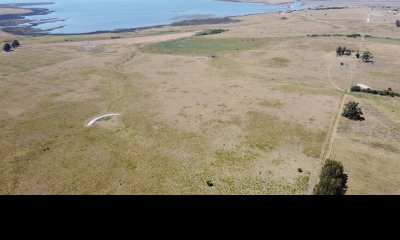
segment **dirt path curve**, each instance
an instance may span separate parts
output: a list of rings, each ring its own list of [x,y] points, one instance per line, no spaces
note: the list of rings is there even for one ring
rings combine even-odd
[[[119,113],[111,113],[113,114],[108,114],[101,116],[95,118],[88,123],[87,126],[88,127],[92,126],[94,124],[98,121],[105,118],[110,117],[122,115]]]
[[[178,33],[162,35],[153,36],[137,37],[128,38],[114,39],[97,40],[85,41],[69,42],[53,43],[47,44],[45,45],[60,46],[86,46],[93,45],[116,44],[124,44],[122,45],[134,44],[151,43],[167,41],[172,40],[194,36],[197,32],[185,32],[183,33]]]

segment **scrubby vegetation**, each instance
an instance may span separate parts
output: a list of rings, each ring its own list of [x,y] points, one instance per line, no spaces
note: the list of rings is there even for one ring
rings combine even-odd
[[[378,95],[384,96],[399,97],[400,97],[400,93],[393,92],[392,89],[393,88],[388,88],[388,90],[382,90],[366,89],[362,89],[361,87],[357,86],[352,86],[351,89],[352,92],[361,92]]]
[[[327,160],[324,165],[321,174],[319,183],[315,187],[313,191],[314,195],[344,195],[347,190],[347,176],[344,172],[344,168],[341,162],[331,160]]]
[[[16,48],[20,46],[21,45],[18,40],[13,40],[11,43],[7,42],[3,45],[3,50],[6,52],[8,52],[12,50],[12,48]]]
[[[360,34],[356,34],[352,33],[354,34],[348,34],[347,37],[355,38],[363,36]]]
[[[344,56],[349,56],[353,53],[352,52],[349,48],[348,50],[345,46],[341,47],[343,46],[339,46],[336,51],[337,55],[337,56],[341,56],[346,55]]]
[[[343,111],[342,116],[352,120],[365,120],[365,118],[361,116],[363,115],[363,114],[360,108],[358,107],[359,103],[353,101],[349,101],[345,106],[345,107]]]
[[[373,54],[368,51],[366,51],[366,53],[365,51],[361,57],[364,62],[372,62],[374,58]]]
[[[198,33],[195,35],[202,36],[209,35],[218,34],[222,33],[227,31],[228,30],[220,29],[209,29],[211,30],[206,30]]]

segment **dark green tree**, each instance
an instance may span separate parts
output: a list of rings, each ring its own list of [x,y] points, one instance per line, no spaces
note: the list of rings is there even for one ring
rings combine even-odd
[[[358,107],[359,103],[353,101],[349,101],[346,105],[345,103],[345,107],[343,111],[342,116],[352,120],[359,120],[361,121],[366,119],[362,116],[363,114],[360,108]]]
[[[344,168],[342,163],[328,159],[324,164],[320,176],[320,181],[315,187],[313,191],[314,195],[345,195],[347,188],[347,176],[344,172]]]
[[[12,46],[8,43],[5,43],[3,47],[3,50],[7,52],[11,51]]]

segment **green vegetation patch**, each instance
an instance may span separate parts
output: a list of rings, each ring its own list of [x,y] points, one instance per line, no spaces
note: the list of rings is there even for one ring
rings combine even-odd
[[[148,45],[143,48],[144,51],[150,53],[164,54],[183,55],[212,55],[221,52],[228,51],[232,51],[247,50],[256,48],[261,46],[267,42],[267,39],[240,38],[232,38],[216,39],[206,38],[192,37],[194,38],[189,38],[157,43]]]
[[[307,129],[303,125],[292,122],[284,121],[276,117],[262,113],[256,112],[249,112],[249,123],[247,127],[248,133],[246,137],[246,143],[250,148],[268,152],[275,149],[284,142],[289,142],[292,144],[302,145],[303,153],[311,157],[319,158],[322,145],[326,136],[326,132],[314,132]]]
[[[210,35],[218,34],[228,31],[224,29],[209,29],[211,30],[207,30],[196,33],[197,36],[201,36]]]

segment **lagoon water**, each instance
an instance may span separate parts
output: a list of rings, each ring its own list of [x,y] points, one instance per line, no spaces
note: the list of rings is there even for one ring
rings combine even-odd
[[[146,27],[158,25],[170,24],[177,21],[198,19],[203,18],[217,18],[231,16],[235,16],[276,11],[291,10],[297,10],[305,7],[299,2],[288,6],[270,5],[255,3],[245,3],[214,0],[52,0],[53,4],[33,6],[39,8],[47,8],[54,11],[46,15],[28,16],[29,19],[39,22],[43,20],[55,19],[57,21],[45,21],[37,26],[42,30],[46,30],[52,34],[90,33],[91,32]],[[4,0],[0,0],[0,3],[29,2],[29,0],[24,1]]]

